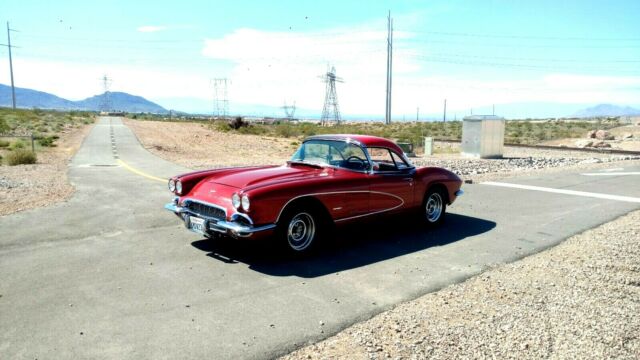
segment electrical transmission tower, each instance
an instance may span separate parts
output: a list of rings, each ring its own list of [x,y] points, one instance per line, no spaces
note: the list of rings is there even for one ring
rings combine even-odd
[[[103,94],[100,105],[100,111],[108,113],[112,110],[111,97],[110,92],[110,88],[112,81],[106,74],[100,79],[102,84],[103,90]]]
[[[216,78],[212,80],[214,91],[214,108],[213,113],[214,117],[219,118],[226,119],[228,115],[229,107],[228,95],[227,88],[229,82],[227,78]]]
[[[295,112],[296,110],[296,105],[294,100],[293,105],[289,106],[287,104],[285,100],[284,105],[283,107],[282,107],[285,113],[287,119],[290,121],[294,119]]]
[[[338,124],[339,124],[341,120],[335,82],[343,82],[342,78],[336,76],[335,67],[332,67],[330,71],[320,77],[326,84],[326,92],[324,105],[321,120],[321,125],[325,126],[329,124],[329,121],[333,121]]]
[[[4,46],[8,48],[10,75],[12,94],[12,108],[16,110],[16,101],[15,90],[13,70],[12,57],[12,48],[18,48],[11,45],[11,39],[10,34],[13,30],[13,32],[17,32],[17,30],[11,29],[7,21],[7,36],[8,44],[0,44],[0,46]]]

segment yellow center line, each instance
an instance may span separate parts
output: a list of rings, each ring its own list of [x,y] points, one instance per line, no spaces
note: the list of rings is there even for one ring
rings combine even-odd
[[[133,173],[147,178],[153,180],[165,183],[169,180],[150,175],[129,165],[121,159],[117,159],[117,163]]]

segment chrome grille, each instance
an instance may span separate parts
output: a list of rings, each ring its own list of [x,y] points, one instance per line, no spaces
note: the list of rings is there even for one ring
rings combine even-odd
[[[189,201],[184,205],[188,210],[196,214],[204,217],[217,219],[220,220],[225,220],[226,215],[224,210],[219,208],[198,202]]]

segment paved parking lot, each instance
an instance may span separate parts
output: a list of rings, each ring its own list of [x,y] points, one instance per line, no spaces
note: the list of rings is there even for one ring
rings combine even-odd
[[[477,274],[493,264],[512,261],[552,246],[569,236],[640,208],[640,167],[615,169],[604,176],[575,172],[503,180],[499,183],[464,185],[465,194],[451,208],[446,224],[436,231],[424,231],[405,221],[372,222],[349,227],[318,255],[305,261],[286,260],[270,250],[268,244],[206,240],[184,230],[176,217],[162,208],[171,197],[162,179],[187,170],[153,156],[143,149],[131,131],[116,118],[101,118],[70,165],[69,175],[78,192],[66,203],[0,218],[0,352],[3,358],[268,358],[321,338],[401,302]]]

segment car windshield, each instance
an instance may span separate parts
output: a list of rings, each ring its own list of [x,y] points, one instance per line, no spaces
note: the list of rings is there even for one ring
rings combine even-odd
[[[369,163],[366,155],[362,148],[354,144],[344,141],[315,139],[304,142],[291,158],[290,162],[326,166],[331,166],[359,171],[366,171],[369,167]]]

